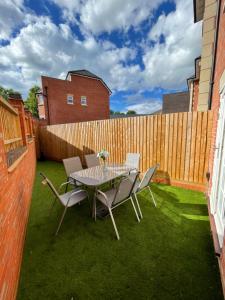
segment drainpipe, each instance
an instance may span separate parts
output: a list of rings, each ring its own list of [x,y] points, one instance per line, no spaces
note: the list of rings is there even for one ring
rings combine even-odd
[[[46,101],[48,113],[48,125],[50,125],[50,112],[49,108],[48,95],[48,90],[47,86],[44,87],[45,91],[44,96],[46,97]]]
[[[212,62],[213,67],[211,72],[210,81],[210,88],[208,102],[208,109],[211,110],[212,104],[213,84],[214,85],[215,67],[216,63],[217,51],[218,38],[219,26],[220,14],[221,0],[218,0],[217,14],[216,19],[216,29],[214,37],[214,47],[213,64]]]

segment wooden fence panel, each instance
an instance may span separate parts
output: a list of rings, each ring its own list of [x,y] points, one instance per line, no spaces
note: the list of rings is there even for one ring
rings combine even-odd
[[[40,128],[40,134],[41,148],[42,152],[46,158],[60,160],[67,157],[79,155],[84,163],[84,155],[87,154],[97,152],[104,148],[110,152],[109,162],[114,162],[123,163],[128,152],[139,152],[141,156],[140,169],[142,173],[150,166],[156,163],[160,163],[160,171],[172,181],[182,181],[197,184],[206,184],[206,179],[205,174],[208,169],[209,152],[211,142],[212,120],[212,112],[208,112],[178,113],[139,117],[117,119],[87,122],[71,124],[53,125]]]
[[[18,112],[14,109],[6,102],[2,100],[1,99],[0,108],[0,121],[2,125],[3,129],[3,138],[5,147],[5,151],[8,152],[17,148],[23,145],[22,135],[21,131],[20,120]]]

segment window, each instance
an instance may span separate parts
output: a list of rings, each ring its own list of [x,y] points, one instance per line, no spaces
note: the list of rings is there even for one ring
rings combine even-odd
[[[81,105],[83,106],[87,106],[87,100],[86,96],[81,96]]]
[[[73,104],[73,95],[67,95],[67,104]]]

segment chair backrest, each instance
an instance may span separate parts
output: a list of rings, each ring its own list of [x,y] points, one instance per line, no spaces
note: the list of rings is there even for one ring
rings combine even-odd
[[[139,170],[139,168],[140,154],[138,153],[127,153],[126,158],[125,165],[129,167],[135,168],[135,169]]]
[[[63,162],[64,166],[67,176],[68,177],[69,177],[71,173],[82,170],[83,169],[82,166],[81,162],[79,157],[77,156],[78,157],[74,157],[63,159]]]
[[[98,166],[100,165],[99,157],[98,159],[97,154],[87,154],[89,155],[85,155],[85,157],[86,163],[88,168]]]
[[[59,194],[50,180],[42,173],[40,173],[40,175],[43,179],[42,184],[44,185],[48,185],[51,190],[55,196],[56,196],[59,200],[60,198]]]
[[[142,189],[149,185],[149,184],[153,177],[156,171],[159,166],[159,164],[156,164],[156,165],[148,169],[144,175],[139,185],[138,189]]]
[[[113,205],[115,205],[131,196],[133,189],[135,185],[137,179],[139,175],[139,172],[137,172],[137,173],[129,175],[129,176],[121,178],[121,180],[118,186],[117,191],[115,197],[113,201]]]

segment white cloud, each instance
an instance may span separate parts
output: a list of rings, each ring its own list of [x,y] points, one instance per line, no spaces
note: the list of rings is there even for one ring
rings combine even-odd
[[[13,30],[18,26],[22,24],[24,20],[23,5],[23,0],[3,0],[5,1],[0,1],[0,39],[5,39],[5,40],[9,39],[10,36]]]
[[[77,16],[80,12],[82,6],[83,0],[49,0],[53,2],[61,8],[62,8],[63,17],[68,21],[77,22],[76,20]]]
[[[46,75],[56,77],[64,77],[68,70],[82,68],[86,68],[100,76],[108,83],[111,89],[127,89],[127,83],[133,84],[133,77],[129,78],[129,74],[133,74],[140,69],[136,66],[126,67],[122,65],[127,61],[134,58],[136,54],[135,50],[126,47],[118,48],[111,43],[107,45],[96,41],[94,37],[88,37],[82,42],[73,34],[69,26],[65,24],[57,26],[47,17],[39,17],[25,27],[21,29],[20,33],[6,46],[0,48],[0,54],[1,60],[0,67],[1,75],[0,84],[4,86],[9,86],[14,87],[15,79],[20,82],[15,85],[21,88],[24,95],[28,87],[40,80],[40,75]],[[12,72],[15,78],[12,80]]]
[[[117,29],[120,30],[128,30],[130,26],[137,26],[143,21],[147,19],[151,18],[153,10],[158,7],[158,5],[164,0],[157,0],[153,1],[145,0],[131,0],[127,1],[115,0],[88,0],[82,7],[81,12],[81,16],[80,18],[84,28],[90,31],[95,34],[98,34],[105,31],[110,32]]]
[[[104,32],[110,32],[114,30],[128,30],[132,26],[136,27],[143,21],[151,18],[154,9],[158,7],[160,3],[164,2],[166,0],[156,0],[152,1],[146,0],[125,0],[127,1],[115,0],[51,0],[63,9],[63,15],[65,19],[74,22],[78,23],[78,16],[84,32],[90,32],[96,34]]]
[[[168,16],[161,15],[155,25],[151,29],[149,33],[149,40],[154,42],[154,46],[146,46],[143,61],[145,65],[145,81],[150,83],[153,86],[158,86],[164,88],[183,88],[186,78],[190,76],[194,70],[194,58],[200,55],[201,43],[201,23],[195,24],[193,22],[193,11],[192,2],[189,0],[179,0],[177,3],[176,11],[172,12]],[[160,38],[164,37],[165,43],[160,43]]]
[[[127,95],[124,96],[125,108],[126,109],[122,112],[126,112],[125,113],[129,110],[133,110],[137,112],[139,114],[148,114],[161,110],[162,106],[162,101],[161,99],[153,98],[150,97],[144,93],[139,90],[137,93],[135,93]]]
[[[41,74],[55,77],[64,78],[68,70],[86,68],[102,77],[112,90],[121,91],[139,91],[150,90],[156,87],[168,89],[183,88],[187,77],[191,75],[194,69],[194,58],[200,54],[201,24],[193,24],[192,0],[177,0],[177,9],[166,16],[162,15],[151,29],[147,38],[142,42],[143,54],[143,69],[135,60],[138,52],[131,43],[118,48],[115,44],[108,40],[101,41],[89,32],[98,33],[102,31],[111,31],[115,29],[126,30],[131,26],[136,26],[146,18],[150,18],[153,8],[158,6],[161,0],[154,1],[140,0],[121,1],[117,0],[100,1],[88,0],[52,0],[62,7],[65,15],[68,9],[70,13],[70,19],[74,19],[79,13],[83,28],[87,33],[82,41],[73,33],[69,23],[57,25],[48,17],[43,17],[25,13],[22,0],[6,0],[7,5],[19,12],[20,18],[14,23],[10,21],[2,31],[5,36],[10,36],[14,27],[18,25],[23,16],[23,27],[14,38],[11,38],[9,45],[0,46],[0,85],[18,89],[25,95],[31,85],[39,83]],[[136,100],[138,104],[149,103],[144,100]],[[160,38],[163,34],[166,43],[160,43]],[[13,15],[12,9],[9,16]]]
[[[133,110],[137,112],[135,113],[142,114],[149,114],[153,113],[162,109],[162,105],[161,100],[157,99],[151,99],[147,100],[143,101],[145,102],[130,105],[126,106],[125,111],[126,112],[129,110]]]

